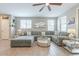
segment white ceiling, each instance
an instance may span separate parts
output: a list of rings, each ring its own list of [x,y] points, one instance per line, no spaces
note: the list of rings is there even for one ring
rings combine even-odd
[[[49,11],[46,7],[41,11],[43,12],[39,12],[39,10],[42,6],[43,5],[33,7],[32,4],[33,3],[3,3],[5,4],[1,3],[3,4],[0,3],[0,13],[4,13],[13,15],[14,16],[28,17],[56,17],[60,15],[68,10],[78,4],[76,3],[63,3],[63,5],[61,6],[51,6],[52,10],[53,11]]]

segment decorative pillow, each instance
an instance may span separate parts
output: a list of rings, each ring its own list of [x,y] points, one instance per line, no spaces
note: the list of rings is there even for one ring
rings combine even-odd
[[[69,36],[69,38],[76,38],[76,37],[74,33],[70,33]]]
[[[31,35],[31,32],[27,32],[27,35]]]
[[[17,32],[17,35],[22,36],[24,35],[24,32]]]
[[[41,35],[44,36],[45,36],[45,32],[41,32]]]
[[[16,35],[22,35],[23,34],[21,29],[18,29],[16,33]]]

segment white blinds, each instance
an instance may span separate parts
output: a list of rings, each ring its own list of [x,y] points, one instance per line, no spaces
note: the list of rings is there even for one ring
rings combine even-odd
[[[50,20],[46,21],[48,22],[48,31],[54,31],[55,27],[54,28],[55,22],[55,20]]]
[[[30,20],[20,20],[20,28],[23,29],[28,29],[32,27],[32,21]]]

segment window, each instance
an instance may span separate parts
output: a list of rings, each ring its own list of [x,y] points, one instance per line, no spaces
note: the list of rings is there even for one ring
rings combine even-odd
[[[31,20],[26,20],[26,28],[28,29],[32,27],[32,23]]]
[[[58,18],[58,20],[57,27],[59,32],[67,32],[67,17],[65,15],[64,17]]]
[[[20,20],[20,27],[21,29],[26,28],[26,20]]]
[[[62,17],[61,20],[61,32],[67,32],[67,21],[66,17]]]
[[[31,20],[20,20],[20,28],[23,29],[27,29],[31,28],[32,25],[31,22],[32,24]]]
[[[55,21],[53,20],[48,20],[48,31],[54,31],[54,27]]]

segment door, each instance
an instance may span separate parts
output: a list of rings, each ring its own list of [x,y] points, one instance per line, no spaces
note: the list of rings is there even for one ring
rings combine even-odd
[[[9,39],[9,19],[1,19],[1,39]]]

